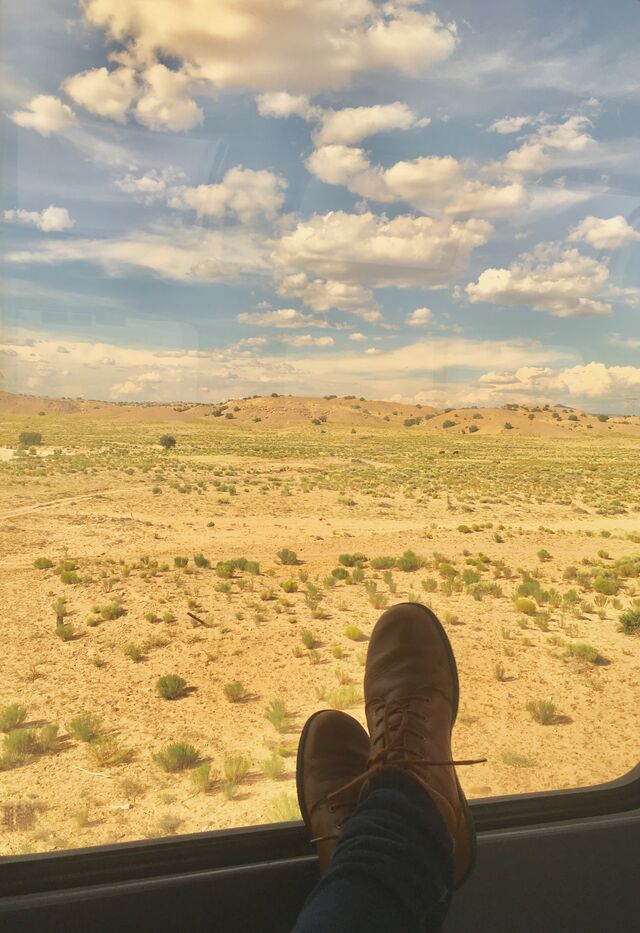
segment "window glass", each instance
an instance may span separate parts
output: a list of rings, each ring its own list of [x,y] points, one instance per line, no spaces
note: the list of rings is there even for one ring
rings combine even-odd
[[[4,607],[0,697],[0,854],[28,853],[298,818],[294,752],[306,716],[323,707],[344,709],[364,723],[362,684],[368,637],[382,608],[406,600],[429,604],[443,620],[458,659],[462,693],[453,753],[489,761],[459,770],[469,798],[589,785],[618,777],[636,764],[640,549],[640,226],[638,222],[638,5],[585,2],[420,2],[182,0],[28,0],[3,7],[2,391],[0,395],[0,585]]]

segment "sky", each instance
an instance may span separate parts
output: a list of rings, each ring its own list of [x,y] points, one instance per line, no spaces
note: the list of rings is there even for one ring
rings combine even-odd
[[[423,3],[401,0],[26,0],[1,7],[2,144],[0,378],[7,391],[122,401],[213,401],[254,394],[349,394],[443,406],[562,403],[600,412],[640,412],[640,2],[631,0],[605,6],[593,0]]]

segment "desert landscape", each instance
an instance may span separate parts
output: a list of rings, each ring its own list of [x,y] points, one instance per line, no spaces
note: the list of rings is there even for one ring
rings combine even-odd
[[[406,599],[431,605],[444,623],[457,656],[461,685],[460,711],[453,739],[456,758],[486,757],[488,762],[459,770],[469,798],[590,785],[621,776],[638,762],[637,702],[640,679],[640,417],[598,415],[552,405],[448,410],[347,397],[302,398],[272,394],[203,405],[121,404],[0,394],[0,581],[6,636],[0,682],[2,854],[29,853],[300,818],[295,796],[295,750],[306,716],[323,707],[344,709],[364,723],[362,677],[368,637],[382,609]]]

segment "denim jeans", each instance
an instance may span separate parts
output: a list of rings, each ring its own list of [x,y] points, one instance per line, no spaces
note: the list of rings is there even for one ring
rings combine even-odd
[[[425,791],[411,779],[398,772],[384,770],[373,778],[369,792],[346,823],[329,868],[310,895],[299,916],[292,933],[439,933],[448,909],[453,888],[453,840],[439,811]]]

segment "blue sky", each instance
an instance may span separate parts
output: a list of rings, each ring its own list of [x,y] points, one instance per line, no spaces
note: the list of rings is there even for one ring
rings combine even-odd
[[[275,391],[296,394],[351,393],[445,405],[557,401],[602,411],[627,411],[640,394],[640,138],[640,2],[627,0],[607,9],[593,2],[375,3],[370,0],[319,0],[315,4],[254,0],[168,0],[152,5],[142,0],[28,0],[2,13],[3,201],[0,207],[4,269],[0,356],[5,387],[13,391],[126,400],[206,400]]]

